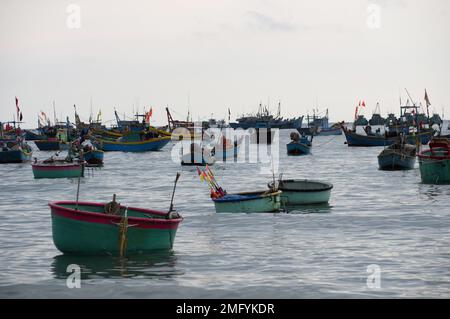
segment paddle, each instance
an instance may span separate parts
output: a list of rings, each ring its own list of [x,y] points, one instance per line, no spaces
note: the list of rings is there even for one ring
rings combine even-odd
[[[170,214],[173,210],[173,203],[176,187],[178,180],[181,174],[178,171],[176,177],[174,184],[172,196],[169,210],[166,215],[166,219],[168,219]]]

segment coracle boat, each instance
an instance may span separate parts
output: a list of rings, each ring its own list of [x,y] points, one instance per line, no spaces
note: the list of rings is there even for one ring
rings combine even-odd
[[[84,174],[84,162],[80,161],[74,161],[60,160],[51,158],[44,161],[40,161],[38,162],[35,158],[35,162],[31,164],[34,177],[35,179],[44,178],[73,178],[82,177]]]
[[[416,158],[416,147],[410,144],[406,144],[399,142],[389,146],[382,151],[378,156],[379,170],[405,170],[414,169]]]
[[[225,194],[224,196],[217,198],[212,198],[217,213],[251,213],[272,212],[279,211],[280,207],[280,199],[281,191],[264,191],[248,192],[233,194]]]
[[[277,189],[282,191],[281,200],[284,205],[300,205],[323,204],[327,203],[329,201],[331,194],[332,184],[313,180],[299,180],[291,179],[289,180],[282,180],[278,182]],[[274,181],[268,184],[270,189],[274,189]]]
[[[170,213],[146,209],[122,206],[114,201],[107,204],[69,201],[49,202],[51,210],[53,241],[58,250],[66,254],[91,255],[117,255],[141,253],[158,250],[171,250],[173,246],[177,229],[182,217],[175,212]]]
[[[27,144],[22,142],[16,141],[0,141],[0,163],[21,163],[26,162],[31,160],[32,152],[31,147]]]
[[[312,146],[313,135],[312,134],[310,139],[305,135],[300,138],[299,134],[297,132],[293,132],[290,134],[291,142],[286,145],[287,149],[287,154],[290,155],[305,155],[310,154]]]
[[[426,184],[450,184],[450,140],[443,138],[435,138],[429,143],[430,149],[423,151],[418,155],[421,178],[422,182]]]

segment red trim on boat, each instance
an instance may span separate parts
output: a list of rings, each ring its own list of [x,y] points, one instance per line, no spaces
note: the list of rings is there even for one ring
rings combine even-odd
[[[123,217],[120,216],[114,216],[101,213],[90,212],[77,210],[60,206],[63,205],[76,205],[76,202],[72,201],[59,201],[57,202],[51,202],[48,204],[51,208],[51,213],[62,217],[80,221],[103,224],[113,225],[119,223]],[[169,229],[176,229],[183,218],[169,219],[157,219],[134,217],[128,217],[128,224],[138,228]],[[131,207],[127,209],[154,215],[165,216],[167,213],[158,211]],[[83,206],[103,207],[105,205],[101,203],[78,202],[78,205]]]

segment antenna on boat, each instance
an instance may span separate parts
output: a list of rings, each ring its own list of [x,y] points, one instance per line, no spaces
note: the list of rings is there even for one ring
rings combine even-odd
[[[166,218],[169,218],[170,213],[173,211],[173,203],[176,187],[178,181],[181,174],[178,171],[176,177],[174,184],[173,191],[171,199],[170,207],[168,213],[166,214]]]

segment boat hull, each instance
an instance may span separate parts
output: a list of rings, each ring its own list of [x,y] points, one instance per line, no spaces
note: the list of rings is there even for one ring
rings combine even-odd
[[[7,151],[0,151],[0,163],[21,163],[26,162],[31,160],[32,152],[28,153],[22,150],[9,150]]]
[[[304,205],[324,204],[328,203],[331,196],[331,191],[334,185],[327,183],[310,180],[284,180],[279,183],[279,188],[282,192],[281,196],[281,200],[282,204],[287,206]],[[273,183],[269,183],[269,188],[273,188]]]
[[[67,254],[92,255],[119,255],[119,224],[122,218],[118,216],[104,214],[104,205],[96,203],[79,203],[79,211],[75,210],[75,202],[62,202],[72,204],[71,208],[66,207],[62,207],[57,203],[50,203],[52,224],[53,241],[58,250]],[[133,218],[129,217],[128,222],[127,239],[126,254],[131,254],[159,250],[169,250],[173,248],[176,232],[181,218],[173,219],[139,218]],[[131,210],[153,213],[154,211],[145,210],[134,208],[127,208]],[[89,209],[88,213],[85,209]]]
[[[310,154],[311,152],[311,146],[301,143],[292,142],[286,145],[287,149],[287,154],[293,156],[297,156]]]
[[[104,152],[100,150],[93,150],[85,153],[84,153],[83,157],[86,162],[90,164],[94,164],[96,165],[103,164],[104,156]]]
[[[281,204],[280,197],[281,191],[263,195],[262,196],[263,192],[253,193],[243,193],[232,195],[237,197],[233,200],[226,199],[228,195],[223,198],[219,199],[213,199],[215,207],[217,213],[257,213],[272,212],[279,211]],[[244,197],[249,194],[254,194],[256,195],[246,198]]]
[[[393,137],[387,138],[383,136],[370,136],[358,134],[347,130],[344,133],[346,137],[348,147],[349,146],[361,146],[365,147],[388,146],[393,144],[398,141],[398,137]],[[433,135],[433,132],[424,132],[413,135],[408,135],[406,138],[406,143],[415,145],[417,137],[420,140],[421,144],[427,144],[431,139]]]
[[[395,154],[391,153],[391,154],[384,155],[382,156],[378,156],[378,162],[380,171],[381,170],[407,170],[414,169],[416,158],[414,157],[410,157],[400,154]]]
[[[160,150],[170,142],[171,138],[169,137],[160,137],[162,138],[157,138],[146,141],[138,142],[121,142],[104,140],[100,140],[93,143],[98,149],[105,151],[110,151],[133,152],[139,152],[156,151]]]
[[[43,140],[34,140],[34,142],[37,147],[40,151],[57,151],[61,149],[60,144],[60,142],[56,140],[55,141]]]
[[[319,136],[335,136],[342,135],[342,131],[341,128],[329,128],[325,129],[321,129],[317,134]]]
[[[422,152],[419,156],[419,165],[422,183],[427,184],[450,184],[450,156],[446,151],[446,155],[438,156],[440,155],[432,155],[429,150]]]
[[[82,177],[84,172],[83,166],[80,164],[56,165],[32,164],[32,168],[33,174],[35,179],[46,178],[73,178]]]

